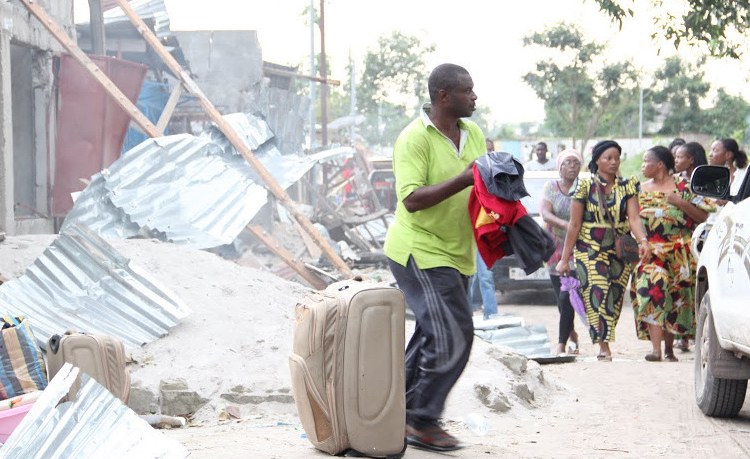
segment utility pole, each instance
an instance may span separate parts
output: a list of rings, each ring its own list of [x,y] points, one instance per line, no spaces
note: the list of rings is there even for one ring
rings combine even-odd
[[[310,122],[310,153],[314,152],[316,148],[317,133],[316,126],[316,106],[315,83],[314,79],[316,76],[315,53],[315,17],[314,0],[310,0],[309,14],[310,30],[310,84],[309,82],[310,99],[311,103],[309,112]]]
[[[320,68],[321,78],[326,81],[327,78],[327,68],[325,46],[324,6],[325,0],[320,0],[320,17],[319,22],[321,47]],[[322,135],[321,139],[323,147],[327,146],[327,107],[328,87],[324,83],[321,88],[321,127]]]
[[[643,149],[642,143],[643,135],[643,86],[639,84],[639,129],[638,133],[639,143],[639,154]]]
[[[352,119],[352,123],[350,127],[350,145],[354,146],[355,142],[355,124],[354,119],[356,115],[356,97],[355,64],[352,58],[350,49],[349,54],[350,76],[350,116]]]
[[[101,0],[88,0],[89,5],[90,27],[92,50],[93,55],[106,55],[105,38],[105,33],[103,21],[103,10]]]

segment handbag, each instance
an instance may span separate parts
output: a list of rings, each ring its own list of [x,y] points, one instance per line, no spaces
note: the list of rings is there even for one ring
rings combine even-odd
[[[27,320],[22,317],[1,317],[0,322],[2,329],[0,333],[0,381],[0,399],[8,399],[26,393],[44,390],[47,385],[47,374],[43,358]]]
[[[614,237],[614,244],[617,258],[627,263],[635,263],[640,259],[639,252],[639,247],[638,243],[635,239],[629,232],[624,234],[618,235],[613,219],[609,213],[605,211],[603,203],[604,201],[604,196],[599,185],[593,181],[593,185],[597,187],[599,207],[605,220],[606,220],[610,223]]]

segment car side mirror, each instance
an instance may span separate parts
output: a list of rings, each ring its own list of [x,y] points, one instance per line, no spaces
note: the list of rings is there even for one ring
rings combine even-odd
[[[728,168],[721,166],[701,165],[694,170],[690,180],[691,184],[691,190],[696,194],[708,197],[720,199],[728,199],[730,186],[730,172]]]

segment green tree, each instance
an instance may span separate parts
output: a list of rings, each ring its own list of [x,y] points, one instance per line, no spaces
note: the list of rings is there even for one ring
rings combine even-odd
[[[728,137],[744,141],[741,143],[747,143],[748,120],[750,116],[750,104],[740,96],[734,96],[729,94],[723,89],[719,89],[716,98],[713,108],[706,110],[704,116],[705,124],[705,128],[704,132],[708,133],[718,138],[724,138]]]
[[[705,132],[703,111],[700,106],[700,101],[705,98],[710,89],[710,84],[704,81],[704,73],[697,69],[702,65],[702,61],[695,66],[683,61],[678,57],[671,57],[666,60],[663,67],[655,72],[654,78],[656,82],[649,95],[659,111],[665,116],[659,134],[674,135],[684,132]]]
[[[537,62],[535,70],[524,75],[523,79],[545,103],[545,128],[555,135],[566,136],[572,138],[572,146],[576,147],[577,139],[581,139],[581,150],[585,149],[587,142],[595,133],[605,115],[620,112],[620,107],[632,105],[632,92],[636,85],[637,75],[631,63],[623,62],[608,64],[601,62],[601,56],[604,46],[593,42],[586,41],[578,28],[572,24],[560,23],[542,32],[538,32],[524,38],[524,46],[542,46],[550,51],[544,60]],[[557,64],[564,61],[564,65]]]
[[[389,145],[394,142],[398,134],[415,114],[421,99],[425,96],[428,71],[426,64],[426,57],[436,49],[434,45],[423,45],[418,37],[395,31],[388,35],[380,37],[375,48],[368,51],[365,56],[363,69],[357,85],[357,110],[366,116],[367,120],[360,130],[368,141],[374,144]]]
[[[661,36],[673,42],[676,48],[684,43],[704,45],[712,56],[739,58],[741,54],[740,50],[746,40],[745,31],[750,25],[750,0],[683,0],[685,14],[677,15],[668,13],[656,18],[654,36]],[[628,2],[621,0],[594,0],[604,12],[622,27],[623,20],[634,15],[633,10],[622,5],[629,3],[635,4],[635,0]],[[653,5],[659,7],[663,5],[664,0],[651,0]]]

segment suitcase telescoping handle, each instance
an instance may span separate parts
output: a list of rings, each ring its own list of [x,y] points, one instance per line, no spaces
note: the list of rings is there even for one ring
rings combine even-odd
[[[48,341],[48,350],[50,350],[53,354],[57,354],[61,342],[61,338],[60,335],[56,334],[52,336],[51,336]]]
[[[48,343],[48,350],[51,350],[53,354],[57,354],[61,343],[62,337],[58,333],[49,338]],[[69,335],[76,334],[76,332],[72,330],[67,330],[63,335]]]

